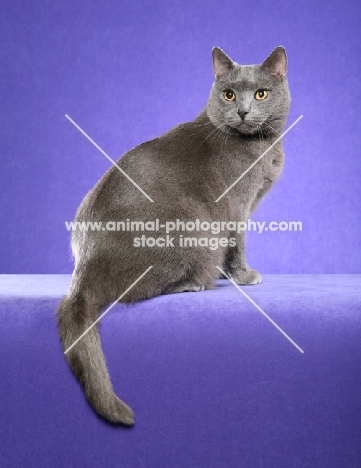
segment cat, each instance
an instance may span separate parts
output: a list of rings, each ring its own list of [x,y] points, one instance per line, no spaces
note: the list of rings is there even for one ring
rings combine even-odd
[[[279,45],[262,64],[243,66],[234,62],[218,47],[213,48],[212,57],[215,78],[206,107],[192,122],[180,124],[161,136],[136,147],[119,159],[117,164],[142,189],[143,193],[113,165],[85,197],[76,214],[76,221],[141,220],[145,222],[159,219],[161,224],[170,220],[247,221],[252,212],[280,175],[285,157],[281,140],[229,190],[230,186],[282,133],[290,107],[290,95],[286,76],[287,60],[285,49]],[[146,275],[125,294],[121,301],[132,303],[162,294],[186,291],[199,291],[211,289],[220,272],[216,267],[222,265],[238,285],[257,284],[261,282],[261,274],[247,266],[245,254],[245,232],[226,231],[222,233],[229,241],[213,249],[197,245],[185,248],[176,243],[173,247],[134,247],[134,233],[122,231],[76,231],[72,233],[72,248],[75,264],[69,292],[62,300],[57,311],[57,320],[61,343],[65,352],[99,317],[100,312],[105,306],[115,301],[151,266]],[[98,329],[94,325],[66,354],[68,364],[79,381],[89,402],[98,415],[112,423],[130,426],[134,424],[134,413],[114,393],[101,347]],[[209,240],[213,233],[192,231],[192,238]]]

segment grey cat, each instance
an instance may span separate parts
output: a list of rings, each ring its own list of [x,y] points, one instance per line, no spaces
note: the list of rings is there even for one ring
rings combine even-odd
[[[155,202],[150,202],[116,167],[112,166],[84,199],[76,214],[76,221],[91,221],[152,220],[159,219],[161,224],[168,220],[246,221],[259,202],[280,175],[284,159],[281,140],[234,186],[228,191],[229,186],[281,135],[289,111],[290,97],[286,76],[287,60],[284,47],[277,47],[261,65],[241,66],[234,62],[219,48],[214,48],[212,53],[215,78],[206,108],[191,122],[179,125],[160,137],[142,144],[126,153],[117,163]],[[78,231],[72,234],[72,249],[75,259],[75,266],[68,295],[63,298],[57,311],[58,325],[63,349],[67,350],[98,317],[105,306],[116,300],[149,266],[153,267],[121,300],[129,303],[167,293],[211,289],[222,265],[239,285],[256,284],[261,281],[261,274],[247,266],[245,254],[245,233],[227,232],[221,234],[236,241],[212,250],[201,246],[185,247],[134,247],[134,233],[122,231]],[[88,400],[98,415],[113,423],[134,425],[134,413],[113,391],[101,346],[98,330],[95,325],[66,355],[69,365],[82,386]],[[192,232],[192,237],[198,239],[212,236],[211,232]]]

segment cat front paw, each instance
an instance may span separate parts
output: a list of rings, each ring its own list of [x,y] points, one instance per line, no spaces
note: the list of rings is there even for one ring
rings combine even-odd
[[[169,287],[164,293],[165,294],[175,293],[186,292],[202,292],[205,290],[205,286],[203,285],[190,282],[185,282],[180,284]]]
[[[261,283],[262,279],[262,275],[257,271],[249,268],[245,268],[247,269],[236,269],[238,270],[232,272],[232,277],[235,282],[240,285],[255,285]]]

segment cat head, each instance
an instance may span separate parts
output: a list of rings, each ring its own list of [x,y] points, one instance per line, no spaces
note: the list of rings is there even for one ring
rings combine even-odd
[[[290,106],[290,95],[286,77],[287,67],[287,58],[285,49],[279,45],[261,65],[239,65],[231,60],[220,48],[215,47],[212,52],[215,81],[212,87],[207,106],[207,115],[217,128],[228,133],[255,134],[263,132],[270,133],[277,133],[283,128]]]

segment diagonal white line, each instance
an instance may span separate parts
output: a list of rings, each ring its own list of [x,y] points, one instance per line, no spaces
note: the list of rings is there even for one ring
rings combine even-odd
[[[251,164],[246,171],[225,190],[222,195],[215,200],[216,204],[223,196],[237,184],[255,165],[274,147],[292,128],[302,119],[303,115],[300,115],[296,121],[277,138],[261,155],[258,159]]]
[[[65,113],[65,117],[84,135],[102,154],[127,178],[145,197],[152,202],[154,202],[128,174],[108,155],[92,140],[82,128],[78,125],[66,114]]]
[[[268,316],[249,296],[245,293],[233,279],[232,277],[227,275],[218,265],[217,268],[234,286],[252,303],[257,309],[260,312],[273,324],[277,329],[279,331],[301,352],[303,354],[304,352],[279,326],[275,323],[273,319]]]
[[[149,268],[138,277],[138,279],[131,284],[126,291],[121,294],[118,299],[114,302],[99,316],[97,320],[96,320],[79,336],[72,345],[70,345],[66,351],[63,353],[66,354],[86,335],[104,316],[123,298],[154,266],[150,266]]]

